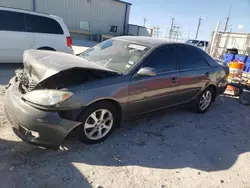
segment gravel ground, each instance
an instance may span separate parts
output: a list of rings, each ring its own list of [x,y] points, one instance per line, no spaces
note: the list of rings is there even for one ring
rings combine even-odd
[[[5,86],[16,68],[21,65],[1,66],[0,72],[0,177],[1,187],[6,188],[18,187],[23,188],[37,187],[44,188],[52,188],[77,187],[81,188],[94,187],[116,188],[139,187],[183,187],[187,188],[202,187],[221,187],[232,188],[241,187],[245,188],[250,187],[250,108],[239,104],[237,99],[223,96],[219,97],[206,114],[196,114],[186,109],[179,108],[163,111],[134,120],[126,123],[102,144],[87,146],[75,140],[66,140],[64,144],[65,148],[58,151],[42,149],[28,144],[20,140],[14,133],[4,117],[3,106]]]

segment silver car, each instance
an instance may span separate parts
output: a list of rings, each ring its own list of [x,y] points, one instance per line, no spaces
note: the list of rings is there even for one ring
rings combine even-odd
[[[118,37],[103,42],[77,56],[56,52],[31,50],[24,53],[24,69],[16,71],[16,76],[11,79],[6,92],[6,98],[4,107],[6,116],[16,134],[24,140],[36,145],[57,148],[71,131],[75,130],[81,140],[88,145],[103,141],[119,125],[122,120],[130,118],[157,110],[182,104],[191,104],[197,112],[205,112],[218,95],[224,92],[227,84],[228,67],[219,64],[203,51],[191,45],[178,43],[168,43],[162,40],[145,37]]]

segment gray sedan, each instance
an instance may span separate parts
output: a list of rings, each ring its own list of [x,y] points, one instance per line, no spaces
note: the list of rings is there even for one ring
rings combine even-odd
[[[178,43],[169,43],[163,40],[144,37],[118,37],[103,42],[77,56],[56,52],[29,50],[24,53],[24,69],[16,71],[16,76],[11,79],[7,89],[4,109],[7,119],[13,127],[14,132],[21,138],[30,143],[47,147],[58,148],[65,138],[74,129],[81,140],[87,144],[94,144],[102,141],[110,135],[114,128],[118,127],[122,120],[165,108],[183,104],[191,104],[196,111],[202,113],[206,111],[217,96],[225,91],[227,83],[228,68],[218,63],[205,52],[191,45]]]

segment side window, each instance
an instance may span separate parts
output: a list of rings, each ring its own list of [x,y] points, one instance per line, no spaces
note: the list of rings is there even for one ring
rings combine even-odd
[[[0,11],[0,30],[13,31],[25,31],[25,27],[24,14],[16,12],[1,10]]]
[[[193,47],[183,46],[178,48],[178,55],[180,63],[180,70],[190,69],[210,67],[205,58],[198,50]]]
[[[204,47],[204,41],[200,41],[197,46],[202,47]]]
[[[163,48],[154,53],[148,60],[144,66],[145,67],[149,67],[154,68],[157,73],[162,72],[169,71],[173,71],[177,69],[177,64],[176,55],[175,57],[176,52],[175,47],[167,47]]]
[[[206,40],[205,45],[205,47],[208,47],[208,42]]]
[[[25,18],[26,22],[26,30],[29,32],[40,33],[57,34],[63,34],[63,31],[59,23],[55,20],[50,18],[39,16],[26,14]]]

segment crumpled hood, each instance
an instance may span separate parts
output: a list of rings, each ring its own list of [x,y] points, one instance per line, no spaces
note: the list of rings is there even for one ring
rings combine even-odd
[[[23,55],[24,71],[37,82],[44,80],[49,77],[58,73],[61,71],[76,67],[88,69],[95,69],[110,72],[115,72],[103,66],[102,66],[95,63],[92,63],[80,57],[64,53],[58,52],[49,51],[35,50],[26,50]]]

